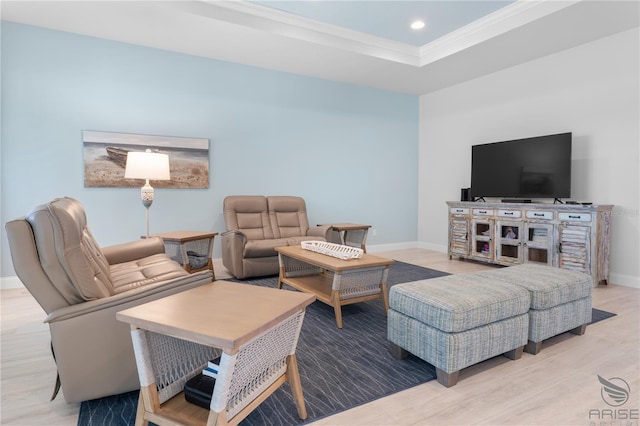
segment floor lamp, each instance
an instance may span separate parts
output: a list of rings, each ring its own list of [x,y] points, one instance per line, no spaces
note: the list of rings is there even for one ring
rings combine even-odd
[[[149,238],[149,209],[154,199],[154,188],[149,184],[149,180],[170,180],[169,156],[166,154],[155,153],[148,149],[144,152],[131,151],[127,155],[125,174],[125,178],[138,179],[145,179],[146,183],[141,189],[141,200],[146,209],[146,237]]]

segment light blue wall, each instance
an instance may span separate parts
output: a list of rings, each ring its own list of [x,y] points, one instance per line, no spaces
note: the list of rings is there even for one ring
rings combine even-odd
[[[417,241],[418,133],[419,122],[418,97],[323,80],[16,24],[2,21],[2,97],[1,208],[2,222],[25,215],[31,208],[50,199],[65,195],[79,199],[85,206],[90,228],[101,245],[109,245],[137,239],[145,231],[144,212],[137,189],[83,188],[82,130],[91,130],[206,138],[210,139],[210,188],[197,190],[157,189],[151,212],[151,233],[172,230],[224,231],[221,202],[227,194],[299,195],[306,199],[311,224],[334,221],[365,222],[375,226],[378,237],[369,237],[370,245]],[[3,228],[1,276],[14,276]],[[219,257],[219,239],[213,256]]]

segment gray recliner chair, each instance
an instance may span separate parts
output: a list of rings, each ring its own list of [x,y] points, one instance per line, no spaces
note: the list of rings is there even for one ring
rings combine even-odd
[[[49,325],[53,350],[61,387],[66,401],[72,403],[131,391],[139,388],[138,374],[134,357],[129,325],[116,320],[116,312],[211,282],[213,273],[209,270],[193,274],[186,272],[180,264],[170,259],[164,252],[164,244],[160,238],[144,239],[101,249],[88,228],[84,209],[78,201],[71,198],[59,198],[35,208],[23,218],[10,221],[5,224],[15,273],[48,315],[45,320]]]
[[[279,273],[278,257],[274,247],[292,245],[298,245],[303,241],[315,240],[326,241],[330,230],[330,225],[309,227],[305,201],[302,197],[288,196],[268,196],[227,196],[223,202],[223,213],[227,231],[221,235],[223,264],[234,277],[241,279],[251,277],[273,275]]]

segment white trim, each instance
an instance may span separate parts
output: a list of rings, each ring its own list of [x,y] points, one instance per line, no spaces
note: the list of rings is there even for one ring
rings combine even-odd
[[[613,273],[610,273],[609,283],[622,286],[640,289],[640,277],[636,277],[629,275]],[[422,249],[430,250],[442,253],[447,253],[447,246],[424,242],[417,242],[417,248]]]
[[[409,242],[405,242],[388,244],[384,244],[372,245],[368,244],[366,245],[367,253],[372,254],[378,252],[398,250],[418,248],[416,241],[411,241]]]
[[[0,290],[11,289],[24,288],[24,286],[17,276],[10,276],[8,277],[0,277]]]
[[[636,277],[624,274],[610,273],[609,283],[612,284],[628,287],[640,289],[640,277]]]
[[[418,248],[423,249],[435,251],[441,253],[447,253],[448,249],[447,250],[447,246],[436,244],[424,242],[418,242]]]
[[[578,3],[576,0],[568,1],[539,1],[519,0],[514,3],[485,16],[430,43],[426,44],[420,48],[420,57],[419,66],[421,67],[505,33]]]
[[[451,55],[576,4],[580,0],[554,1],[541,1],[519,0],[446,35],[420,47],[318,21],[276,9],[245,1],[233,0],[205,0],[198,2],[177,2],[171,6],[189,13],[254,29],[258,29],[290,38],[358,53],[416,67],[421,67]]]
[[[255,30],[261,30],[271,34],[276,34],[293,39],[353,52],[413,66],[419,66],[419,47],[411,45],[317,21],[287,12],[252,3],[241,1],[232,1],[207,0],[199,2],[181,2],[171,3],[170,6],[184,12],[207,18],[242,26]]]
[[[442,245],[417,241],[387,244],[367,245],[367,252],[371,254],[381,252],[416,248],[430,250],[442,253],[447,253],[447,247]],[[624,274],[610,273],[610,284],[640,289],[640,278]],[[8,277],[0,277],[0,290],[24,288],[24,286],[17,276],[12,276]],[[222,258],[213,258],[214,262],[217,260],[222,265]]]

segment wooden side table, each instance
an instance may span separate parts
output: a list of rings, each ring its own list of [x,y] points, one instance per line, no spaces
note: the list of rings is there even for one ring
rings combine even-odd
[[[366,253],[366,240],[368,231],[371,226],[372,225],[349,223],[337,223],[333,224],[330,224],[332,230],[338,234],[340,244],[360,248]]]
[[[201,271],[209,268],[213,274],[213,280],[215,280],[212,257],[214,238],[219,234],[214,232],[186,231],[174,231],[163,233],[155,234],[151,236],[163,238],[166,253],[173,259],[177,261],[190,273]]]
[[[159,425],[236,425],[284,383],[288,381],[299,418],[304,420],[307,415],[295,351],[306,307],[316,299],[312,295],[251,285],[218,281],[118,312],[116,318],[131,325],[131,333],[141,386],[136,421],[136,426],[152,422]],[[187,380],[199,374],[209,360],[221,355],[220,366],[208,410],[186,402],[182,391]]]

